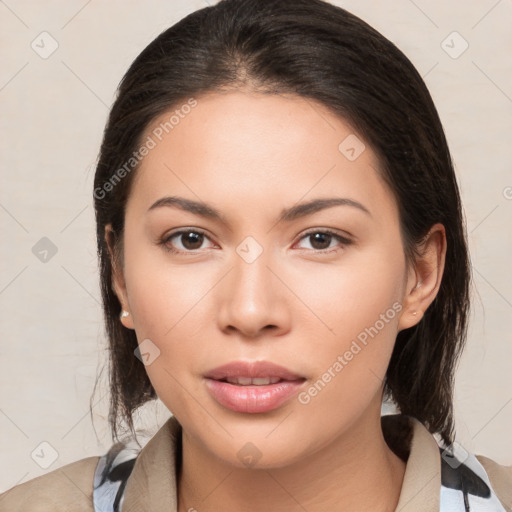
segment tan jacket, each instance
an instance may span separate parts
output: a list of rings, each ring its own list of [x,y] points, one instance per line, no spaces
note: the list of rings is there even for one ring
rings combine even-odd
[[[403,484],[396,512],[455,512],[467,510],[501,510],[512,512],[512,466],[503,466],[484,456],[475,457],[487,473],[494,498],[502,504],[495,508],[478,508],[479,498],[465,507],[452,505],[455,491],[444,486],[444,481],[457,476],[444,461],[446,452],[440,449],[435,439],[419,421],[409,416],[397,415],[382,416],[383,433],[387,442],[394,451],[407,462]],[[181,441],[181,426],[172,415],[152,438],[146,443],[138,455],[124,490],[121,512],[177,512],[177,491],[175,467],[177,446]],[[0,512],[95,512],[93,501],[93,485],[95,473],[100,457],[96,456],[79,460],[12,488],[0,495]]]

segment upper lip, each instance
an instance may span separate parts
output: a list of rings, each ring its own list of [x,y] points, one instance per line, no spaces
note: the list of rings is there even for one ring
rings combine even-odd
[[[205,374],[206,378],[217,380],[236,377],[262,378],[269,377],[277,377],[283,380],[287,380],[291,381],[295,380],[304,379],[299,375],[294,373],[282,366],[266,361],[257,361],[253,362],[243,361],[234,361],[215,368]]]

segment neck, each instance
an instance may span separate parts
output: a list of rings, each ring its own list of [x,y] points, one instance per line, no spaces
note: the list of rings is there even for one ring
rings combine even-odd
[[[378,415],[374,412],[360,419],[345,432],[326,447],[290,466],[271,469],[254,469],[234,467],[204,451],[186,436],[182,435],[183,449],[183,459],[178,481],[178,512],[216,512],[220,510],[227,512],[239,511],[254,512],[264,510],[286,510],[292,512],[317,512],[329,510],[344,512],[359,510],[371,510],[375,512],[395,512],[399,498],[406,465],[387,445],[382,432],[379,408]]]

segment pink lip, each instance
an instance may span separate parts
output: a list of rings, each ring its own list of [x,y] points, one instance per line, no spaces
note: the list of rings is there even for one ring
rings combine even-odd
[[[230,377],[251,377],[249,378],[277,377],[289,381],[302,379],[303,377],[294,373],[283,367],[270,362],[264,361],[247,362],[245,361],[236,361],[218,367],[205,374],[206,378],[218,380]]]
[[[205,375],[205,380],[207,388],[215,400],[222,405],[236,412],[253,413],[260,413],[269,411],[277,408],[298,392],[304,383],[306,379],[280,366],[265,361],[252,363],[240,361],[227,364],[214,369]],[[233,384],[220,380],[231,377],[248,377],[253,378],[276,377],[283,379],[275,384],[263,385],[249,385],[245,386]]]

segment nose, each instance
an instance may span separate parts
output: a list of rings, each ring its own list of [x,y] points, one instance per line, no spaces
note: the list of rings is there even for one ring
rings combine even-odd
[[[282,334],[289,329],[290,319],[290,311],[286,304],[292,294],[285,286],[276,271],[277,265],[271,262],[270,251],[263,251],[254,259],[246,255],[243,250],[239,250],[233,257],[233,267],[220,283],[220,303],[218,311],[218,321],[220,329],[227,333],[236,332],[245,338],[251,339],[267,336],[270,332],[275,336]]]

